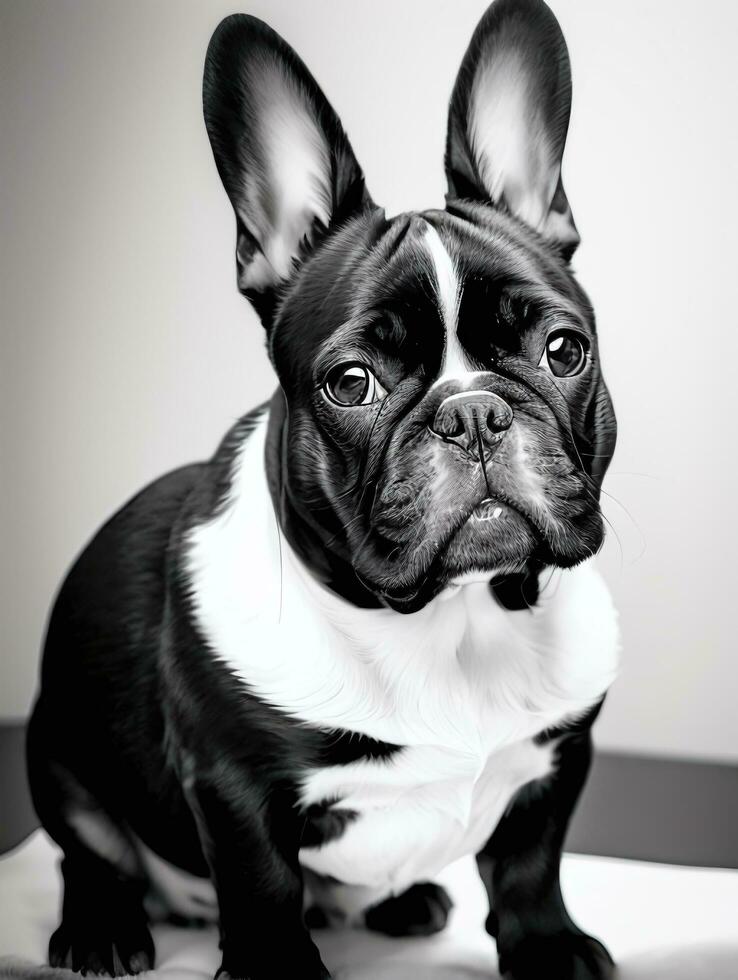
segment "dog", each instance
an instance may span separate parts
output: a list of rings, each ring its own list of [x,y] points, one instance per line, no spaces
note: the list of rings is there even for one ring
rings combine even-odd
[[[59,592],[49,620],[39,696],[28,729],[29,777],[38,817],[62,850],[63,916],[49,943],[49,963],[87,973],[136,974],[155,962],[149,923],[155,915],[219,922],[222,954],[218,978],[329,978],[308,926],[358,924],[392,935],[426,935],[444,927],[451,901],[433,876],[460,856],[474,853],[491,903],[485,928],[496,939],[501,973],[515,980],[594,980],[612,975],[612,961],[604,946],[574,925],[561,898],[559,866],[566,830],[591,762],[590,730],[617,669],[617,626],[611,598],[590,560],[603,542],[600,487],[615,446],[616,424],[599,359],[593,312],[569,265],[579,239],[560,174],[572,98],[569,59],[558,23],[542,0],[496,0],[482,17],[463,60],[450,101],[445,159],[447,207],[389,217],[373,200],[340,121],[298,55],[265,23],[244,14],[225,18],[210,41],[204,73],[204,114],[215,162],[236,215],[238,286],[259,314],[280,387],[271,400],[237,422],[209,462],[185,466],[149,485],[112,517],[80,555]]]

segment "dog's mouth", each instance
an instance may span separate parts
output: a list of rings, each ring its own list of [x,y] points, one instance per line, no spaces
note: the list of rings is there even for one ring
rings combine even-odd
[[[354,568],[363,585],[388,606],[403,613],[418,610],[450,586],[487,581],[524,570],[532,559],[561,568],[570,567],[592,554],[602,536],[595,511],[577,491],[576,484],[557,486],[549,493],[540,472],[519,469],[513,472],[508,466],[490,474],[475,472],[445,488],[446,495],[428,493],[422,482],[401,488],[374,517],[371,536],[362,537]],[[570,475],[560,474],[562,481]]]
[[[494,497],[485,497],[474,509],[471,516],[471,520],[482,523],[498,520],[503,516],[503,505],[499,503]]]
[[[547,537],[546,530],[529,509],[509,496],[495,490],[494,494],[486,496],[476,505],[465,523],[470,523],[472,527],[478,524],[490,524],[489,531],[502,530],[512,520],[522,520],[530,527],[539,541],[545,541]]]
[[[459,513],[429,564],[414,582],[400,587],[375,589],[390,607],[399,611],[410,612],[422,607],[429,600],[451,586],[466,584],[472,581],[487,581],[523,568],[526,562],[545,540],[543,529],[539,527],[532,516],[517,503],[504,494],[487,495]]]

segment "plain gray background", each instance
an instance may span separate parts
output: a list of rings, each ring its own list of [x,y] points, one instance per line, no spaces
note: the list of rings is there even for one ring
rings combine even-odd
[[[210,33],[235,2],[59,0],[16,0],[0,6],[2,201],[2,538],[0,718],[25,717],[35,686],[39,646],[50,598],[76,551],[106,517],[144,483],[181,462],[208,456],[231,421],[269,394],[275,382],[264,353],[261,327],[235,287],[234,221],[212,161],[199,106],[202,65]],[[736,5],[718,0],[552,0],[570,46],[575,102],[563,175],[583,241],[574,263],[598,313],[603,362],[620,421],[620,443],[606,486],[605,511],[614,529],[600,561],[622,614],[623,669],[596,730],[601,747],[738,761],[738,662],[735,638],[735,449],[737,157]],[[460,58],[485,5],[483,0],[256,0],[240,7],[269,21],[302,55],[344,120],[373,194],[391,213],[443,203],[442,155],[447,101]]]

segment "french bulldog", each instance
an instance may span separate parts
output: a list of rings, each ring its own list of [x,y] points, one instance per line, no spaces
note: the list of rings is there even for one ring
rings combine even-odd
[[[560,174],[572,97],[569,60],[559,25],[542,0],[496,0],[483,16],[467,49],[451,96],[445,157],[446,207],[388,217],[374,201],[340,121],[297,53],[262,21],[241,14],[225,18],[210,41],[204,73],[204,116],[218,171],[236,215],[238,287],[258,312],[279,386],[271,400],[236,422],[210,461],[182,467],[146,487],[109,520],[80,555],[59,592],[49,621],[39,695],[27,734],[33,800],[43,825],[62,850],[63,910],[49,947],[50,964],[109,976],[141,972],[155,963],[149,921],[158,914],[219,923],[222,979],[329,978],[309,926],[357,924],[392,935],[422,935],[444,928],[451,900],[433,877],[462,855],[475,855],[491,904],[485,928],[497,941],[500,972],[513,980],[594,980],[612,975],[610,954],[570,919],[558,883],[565,832],[591,763],[590,731],[616,670],[618,640],[613,604],[590,560],[604,540],[599,491],[615,445],[616,424],[600,363],[592,308],[569,265],[579,239]]]

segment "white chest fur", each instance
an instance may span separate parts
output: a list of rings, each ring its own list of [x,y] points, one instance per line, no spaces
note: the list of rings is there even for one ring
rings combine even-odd
[[[358,814],[338,839],[320,847],[301,851],[301,862],[313,871],[373,891],[370,904],[389,893],[399,893],[414,882],[430,879],[461,856],[479,851],[489,837],[516,791],[528,781],[545,776],[550,770],[553,746],[537,746],[528,738],[495,752],[482,764],[473,752],[465,753],[436,746],[410,747],[389,763],[367,762],[317,772],[305,782],[304,798],[307,803],[333,796]]]
[[[508,612],[494,602],[485,583],[472,583],[437,598],[418,613],[405,616],[386,610],[359,610],[324,589],[312,579],[279,533],[263,473],[266,416],[244,445],[235,463],[230,501],[215,519],[191,531],[188,565],[199,625],[211,648],[262,699],[303,722],[325,728],[344,728],[408,747],[389,760],[367,761],[308,773],[303,784],[304,804],[332,798],[361,814],[338,841],[301,856],[308,867],[348,882],[392,889],[439,869],[459,855],[481,845],[518,787],[549,770],[551,749],[534,746],[530,738],[540,731],[586,710],[602,695],[614,678],[618,653],[615,614],[605,586],[591,564],[551,576],[534,611]]]

